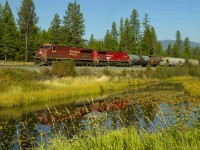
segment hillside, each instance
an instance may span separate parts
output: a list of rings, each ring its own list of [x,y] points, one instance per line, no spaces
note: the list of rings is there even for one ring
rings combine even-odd
[[[167,49],[168,44],[171,43],[173,46],[175,42],[175,40],[162,40],[158,42],[162,42],[161,43],[163,47],[163,49]],[[191,47],[200,47],[200,43],[195,42],[191,41],[190,44]]]

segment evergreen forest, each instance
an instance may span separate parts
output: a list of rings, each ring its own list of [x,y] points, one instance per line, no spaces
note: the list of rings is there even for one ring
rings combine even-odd
[[[169,44],[167,49],[163,49],[162,45],[157,38],[156,29],[150,23],[150,18],[148,14],[144,14],[143,19],[139,19],[139,14],[136,9],[133,9],[128,18],[121,18],[118,23],[113,22],[102,39],[96,39],[94,34],[91,35],[89,39],[84,39],[85,31],[86,33],[84,15],[81,11],[81,6],[75,1],[72,3],[66,3],[65,16],[59,16],[57,12],[52,19],[48,29],[42,29],[37,25],[40,18],[36,15],[34,0],[23,0],[17,13],[18,17],[16,19],[13,14],[8,1],[6,1],[4,7],[0,2],[0,60],[9,61],[7,60],[22,61],[32,61],[35,51],[41,44],[48,43],[78,47],[83,47],[93,49],[111,51],[124,51],[130,54],[149,55],[169,56],[173,57],[192,58],[200,60],[200,47],[191,47],[189,37],[181,37],[181,32],[177,29],[175,36],[175,44]]]

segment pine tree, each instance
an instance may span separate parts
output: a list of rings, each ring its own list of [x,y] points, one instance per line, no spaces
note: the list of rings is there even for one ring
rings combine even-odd
[[[119,49],[120,51],[124,51],[125,47],[125,38],[124,29],[125,31],[124,27],[124,23],[123,18],[120,19],[120,23],[119,36]]]
[[[194,47],[193,49],[192,47],[191,53],[191,57],[194,59],[200,60],[200,47]]]
[[[132,43],[133,53],[137,53],[139,52],[138,48],[141,38],[140,24],[139,15],[136,9],[133,9],[132,13],[130,17],[130,24],[133,36],[132,34],[132,38],[134,40],[130,43]]]
[[[152,55],[153,53],[153,49],[152,42],[153,44],[152,39],[152,34],[150,29],[149,26],[146,26],[146,29],[145,29],[141,45],[141,54],[144,55]]]
[[[155,55],[153,54],[157,55],[158,54],[160,49],[158,51],[158,46],[157,48],[158,44],[156,33],[154,27],[151,27],[151,31],[152,41],[152,51],[151,49],[150,54]]]
[[[71,46],[79,47],[83,45],[84,41],[83,36],[85,32],[85,28],[83,16],[83,13],[80,12],[80,5],[76,3],[76,1],[73,3],[69,3],[68,6],[68,10],[64,12],[66,12],[66,16],[64,16],[63,24],[64,24],[63,30],[63,34],[64,42],[63,44]]]
[[[183,56],[182,54],[183,58],[189,59],[191,56],[191,54],[190,49],[191,49],[190,45],[190,41],[188,37],[186,37],[183,43]]]
[[[144,29],[148,28],[149,27],[151,26],[149,25],[150,19],[147,13],[146,12],[144,16],[143,25]]]
[[[3,10],[1,3],[0,4],[0,31],[3,31],[2,24],[2,8]],[[0,32],[0,42],[2,40],[2,36],[3,36],[2,32]],[[1,52],[0,54],[0,59],[3,58]],[[0,45],[1,47],[1,43]]]
[[[176,32],[176,39],[173,49],[173,57],[180,57],[182,50],[182,45],[181,34],[179,30]]]
[[[61,28],[62,30],[61,24],[61,20],[58,14],[56,13],[54,16],[53,21],[52,19],[50,27],[48,31],[49,33],[50,43],[55,44],[61,44],[61,35],[62,31]]]
[[[112,50],[112,36],[109,30],[108,29],[104,38],[104,48],[109,51],[110,50]]]
[[[114,50],[118,50],[119,46],[118,41],[118,35],[117,26],[115,22],[113,22],[111,32],[112,41],[112,45],[111,49]]]
[[[173,54],[173,49],[171,43],[169,43],[167,47],[166,54],[166,56],[172,56]]]
[[[23,0],[22,4],[19,11],[18,10],[18,15],[19,19],[17,20],[18,22],[19,27],[23,41],[22,41],[24,44],[23,48],[25,53],[25,60],[28,61],[28,56],[30,55],[30,59],[32,56],[29,54],[35,53],[34,52],[37,45],[35,45],[36,41],[35,40],[37,35],[38,27],[36,25],[38,21],[39,18],[36,15],[35,10],[35,6],[33,0]]]
[[[38,45],[40,45],[46,43],[50,43],[49,40],[50,42],[49,38],[50,40],[49,36],[49,32],[47,32],[47,31],[43,29],[44,30],[40,29],[39,30],[37,35],[37,39]]]
[[[0,52],[4,57],[5,61],[7,61],[7,59],[12,59],[14,58],[17,47],[16,45],[17,43],[17,29],[14,17],[12,13],[12,11],[8,2],[7,0],[6,2],[2,12],[2,23],[1,21],[2,28],[1,32],[2,36],[1,39]]]
[[[141,43],[141,48],[140,52],[141,51],[140,53],[143,55],[153,55],[154,51],[153,50],[153,40],[152,35],[151,28],[149,24],[150,21],[149,20],[148,14],[145,14],[143,23],[144,29],[144,31]]]
[[[91,34],[88,44],[88,48],[93,49],[94,49],[95,45],[95,41],[94,36],[95,35]]]
[[[131,36],[131,29],[130,24],[128,18],[126,18],[124,26],[124,51],[128,53],[132,53],[132,50],[130,49],[131,43],[131,39],[132,41]]]
[[[161,42],[157,42],[157,44],[156,48],[157,46],[156,51],[156,55],[163,56],[164,54],[163,48]]]

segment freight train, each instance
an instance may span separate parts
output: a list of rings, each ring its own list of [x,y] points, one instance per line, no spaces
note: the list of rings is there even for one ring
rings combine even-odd
[[[53,61],[69,60],[73,60],[75,61],[75,65],[80,66],[115,66],[128,67],[136,65],[147,66],[147,65],[154,66],[160,65],[163,66],[167,65],[168,66],[177,66],[175,65],[183,66],[186,62],[186,60],[181,58],[166,57],[154,56],[155,55],[148,56],[144,56],[138,55],[128,54],[125,52],[108,51],[96,50],[85,48],[81,48],[62,46],[50,44],[42,44],[38,50],[37,49],[33,59],[36,64],[41,65],[51,65]],[[198,60],[191,59],[191,60],[187,61],[195,65],[200,64]]]

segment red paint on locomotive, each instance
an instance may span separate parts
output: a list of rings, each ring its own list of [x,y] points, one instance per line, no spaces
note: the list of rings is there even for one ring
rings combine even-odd
[[[44,44],[42,45],[41,45],[40,49],[36,50],[36,53],[34,57],[34,62],[42,64],[51,64],[52,61],[57,60],[64,60],[71,59],[75,60],[76,65],[113,65],[118,66],[116,65],[128,66],[130,62],[130,59],[128,55],[124,52],[115,52],[103,51],[95,50],[84,48],[77,48],[73,47],[61,46],[50,44]]]

